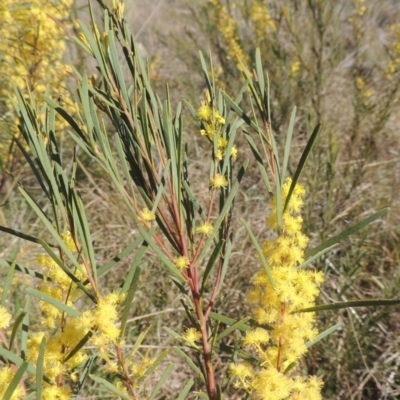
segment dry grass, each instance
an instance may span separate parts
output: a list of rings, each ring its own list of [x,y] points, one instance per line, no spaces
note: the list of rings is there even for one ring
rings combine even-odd
[[[367,125],[352,139],[349,130],[353,116],[344,110],[351,109],[352,98],[347,95],[347,73],[352,59],[345,59],[337,67],[338,73],[326,87],[324,112],[329,109],[328,131],[319,144],[304,177],[310,195],[304,218],[313,245],[362,219],[379,208],[390,206],[392,210],[388,218],[349,240],[315,266],[325,270],[326,279],[321,298],[322,303],[354,299],[398,297],[400,282],[399,216],[400,212],[400,137],[397,132],[398,106],[383,130],[375,133],[371,144]],[[400,321],[397,307],[382,308],[361,308],[320,314],[320,331],[340,322],[343,328],[313,348],[302,366],[307,373],[317,373],[325,380],[324,399],[394,399],[400,397]],[[128,16],[145,55],[149,57],[153,80],[159,83],[160,91],[165,82],[169,82],[173,100],[187,97],[195,100],[199,98],[203,89],[200,68],[195,69],[193,46],[188,37],[187,47],[173,48],[173,34],[186,38],[188,32],[206,48],[208,42],[197,28],[183,0],[145,1],[131,1]],[[258,171],[253,162],[249,169],[236,202],[234,249],[224,292],[225,300],[218,312],[236,318],[249,314],[245,298],[251,277],[259,267],[254,250],[238,218],[247,220],[260,242],[266,239],[267,193],[260,193]],[[81,188],[96,246],[99,266],[128,245],[137,234],[133,221],[110,185],[90,163],[82,157]],[[142,285],[132,309],[132,323],[128,327],[128,338],[151,326],[146,342],[151,348],[160,350],[176,344],[163,330],[163,325],[180,332],[183,328],[181,299],[153,256],[146,258],[147,268],[141,279]],[[0,211],[1,224],[27,233],[40,231],[37,222],[15,191],[3,195],[7,203]],[[198,193],[206,193],[208,173],[202,159],[204,152],[201,140],[189,124],[186,134],[193,160],[191,175]],[[1,232],[2,257],[11,258],[18,252],[22,264],[33,267],[33,255],[38,251],[35,245],[15,241]],[[170,360],[177,363],[173,377],[165,388],[165,398],[172,399],[190,375],[186,365],[171,353]],[[303,108],[297,121],[302,130],[295,135],[293,166],[304,145],[307,110]],[[391,9],[391,1],[376,3],[376,17],[370,20],[371,26],[378,26],[382,20],[399,17]],[[128,265],[126,264],[104,278],[104,288],[116,288]],[[386,37],[371,37],[370,51],[381,46]],[[252,157],[244,145],[244,140],[239,137],[241,158]],[[215,364],[217,371],[222,373],[227,361],[223,358]],[[329,164],[331,170],[330,181],[326,179]],[[157,381],[157,374],[150,379]],[[337,155],[332,151],[336,145]]]

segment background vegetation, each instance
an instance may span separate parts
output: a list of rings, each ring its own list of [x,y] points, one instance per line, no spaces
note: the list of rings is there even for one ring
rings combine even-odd
[[[272,126],[281,145],[284,139],[293,105],[298,107],[291,162],[298,159],[315,123],[322,122],[323,129],[303,179],[307,194],[304,212],[305,230],[314,246],[383,207],[390,206],[391,212],[388,218],[351,237],[315,265],[326,273],[321,302],[345,301],[350,299],[398,297],[400,285],[399,238],[400,136],[398,132],[400,68],[400,5],[394,1],[356,1],[301,0],[268,1],[250,0],[226,1],[218,0],[185,2],[178,0],[166,0],[158,2],[133,2],[126,12],[144,56],[149,59],[149,73],[153,83],[161,89],[169,82],[172,101],[184,97],[200,105],[204,82],[198,60],[198,49],[212,53],[218,83],[233,95],[243,82],[239,69],[252,71],[255,49],[259,46],[270,80],[272,107]],[[344,327],[314,347],[302,366],[309,374],[318,374],[325,383],[324,399],[394,399],[400,396],[400,320],[397,316],[398,308],[357,308],[336,312],[319,313],[320,331],[341,322]],[[101,264],[119,252],[131,242],[136,230],[125,221],[126,207],[113,191],[97,166],[82,154],[79,158],[79,173],[84,183],[80,188],[87,210],[97,254]],[[155,350],[169,348],[174,341],[160,327],[167,325],[176,331],[182,330],[182,304],[164,278],[148,267],[141,278],[147,284],[141,287],[134,305],[134,314],[138,316],[140,330],[150,328],[147,339],[148,345]],[[248,313],[245,297],[251,278],[259,266],[249,239],[240,221],[234,220],[234,250],[227,279],[223,313],[239,318]],[[265,239],[267,193],[260,193],[257,167],[254,162],[249,167],[235,206],[261,242]],[[40,236],[39,222],[15,190],[13,181],[7,178],[3,169],[4,182],[1,187],[0,224],[28,234]],[[24,265],[33,267],[37,248],[1,233],[1,258],[17,257]],[[11,154],[12,173],[20,176],[26,188],[40,192],[15,149]],[[189,151],[200,161],[207,148],[194,126],[186,128],[186,140],[191,143]],[[71,45],[64,56],[64,63],[83,66],[89,75],[97,73]],[[171,398],[188,372],[181,363],[179,371],[164,389],[165,398]],[[206,189],[207,183],[201,181],[206,165],[199,161],[193,177]],[[76,14],[87,20],[87,10],[76,3],[67,19]],[[239,159],[247,159],[244,139],[238,135]],[[61,152],[67,156],[73,150],[61,140]],[[9,302],[17,307],[22,300],[16,292]],[[104,281],[105,286],[115,287],[114,274]],[[6,115],[8,104],[3,96],[2,110]],[[9,157],[2,146],[3,160]],[[127,329],[139,329],[137,325],[128,325]],[[147,259],[148,264],[157,263],[156,259]],[[71,93],[75,83],[70,81]]]

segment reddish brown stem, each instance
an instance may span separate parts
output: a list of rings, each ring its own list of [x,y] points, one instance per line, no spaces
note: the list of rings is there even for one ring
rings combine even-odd
[[[137,400],[138,399],[136,391],[134,387],[134,385],[129,375],[129,373],[124,362],[123,356],[121,350],[118,346],[115,346],[117,357],[118,360],[123,370],[123,371],[126,381],[127,386],[129,391],[135,400]]]
[[[206,386],[208,395],[210,400],[216,400],[216,388],[214,375],[212,366],[211,353],[211,346],[208,339],[207,324],[207,318],[203,315],[203,311],[201,305],[201,300],[200,296],[198,292],[192,292],[196,309],[196,312],[200,326],[202,337],[203,359],[205,367],[206,373]]]

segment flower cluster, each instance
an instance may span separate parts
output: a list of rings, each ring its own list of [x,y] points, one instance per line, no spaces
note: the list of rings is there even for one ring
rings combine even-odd
[[[15,371],[10,367],[6,366],[0,369],[0,398],[4,399],[4,395],[8,388],[11,382],[15,375]],[[12,400],[21,400],[25,397],[24,395],[24,391],[21,385],[18,385],[15,389],[13,393],[10,398]]]
[[[258,324],[271,328],[270,330],[259,328],[249,331],[243,340],[243,346],[255,354],[260,361],[259,367],[246,363],[230,365],[230,374],[235,377],[235,385],[251,393],[251,398],[259,400],[302,399],[321,400],[320,390],[322,383],[315,377],[305,379],[299,376],[294,376],[292,367],[296,365],[307,350],[306,342],[315,338],[318,333],[315,325],[315,313],[295,313],[300,309],[313,306],[319,293],[318,284],[323,281],[323,273],[296,268],[304,261],[304,252],[309,240],[301,231],[302,219],[299,215],[303,202],[304,188],[297,184],[282,218],[282,228],[276,240],[264,242],[263,252],[267,260],[275,286],[273,286],[264,269],[257,273],[252,281],[253,287],[248,294],[248,301],[252,308],[254,318]],[[272,214],[267,224],[273,229],[277,229],[277,207],[275,198],[272,202]],[[282,187],[282,204],[284,204],[292,181],[288,178]]]
[[[214,136],[220,136],[222,126],[225,124],[225,119],[220,114],[218,110],[214,110],[212,106],[209,101],[202,101],[199,109],[197,114],[199,119],[202,123],[203,127],[200,132],[202,136],[207,136],[210,140],[214,140]]]
[[[200,121],[202,125],[202,129],[200,130],[200,134],[207,137],[212,142],[216,136],[217,138],[217,147],[215,157],[218,161],[221,161],[225,155],[228,144],[228,140],[221,135],[222,128],[225,123],[225,118],[221,115],[219,111],[214,109],[212,105],[210,96],[208,92],[206,92],[206,100],[201,102],[201,105],[197,112],[197,116]],[[230,154],[233,159],[236,159],[237,155],[237,150],[236,146],[232,146]]]
[[[5,92],[11,89],[13,83],[22,88],[27,83],[31,89],[41,94],[45,93],[47,82],[59,87],[60,77],[63,73],[64,67],[62,63],[62,59],[65,49],[64,33],[48,15],[50,14],[56,19],[63,21],[69,14],[73,1],[69,0],[48,3],[41,0],[32,0],[28,3],[24,0],[3,0],[0,7],[0,23],[2,35],[2,40],[0,44],[1,66],[3,77],[0,94],[4,97]]]
[[[246,66],[250,64],[248,55],[243,50],[239,43],[237,24],[229,13],[226,7],[222,4],[221,0],[209,0],[209,7],[212,14],[212,18],[214,19],[214,23],[218,30],[221,34],[228,53],[228,57],[233,59],[236,63],[239,69],[243,69],[242,65]],[[241,63],[238,62],[239,59]]]
[[[359,42],[363,34],[362,30],[363,28],[363,18],[367,10],[367,8],[365,5],[365,0],[356,0],[355,9],[355,10],[352,16],[350,16],[348,20],[353,26],[356,38]]]
[[[267,34],[276,29],[276,25],[270,13],[263,0],[256,0],[251,3],[250,8],[250,17],[254,24],[255,33],[258,41],[261,41],[266,38]]]
[[[0,4],[0,67],[2,75],[0,86],[0,123],[4,116],[12,115],[9,110],[13,109],[12,103],[7,94],[13,91],[13,84],[24,90],[28,86],[36,95],[37,100],[45,93],[47,85],[57,89],[55,97],[62,96],[64,102],[69,96],[63,84],[67,75],[62,59],[66,48],[63,31],[49,15],[64,23],[69,16],[74,0],[61,0],[50,2],[42,0],[3,0]],[[5,118],[0,134],[0,156],[4,156],[9,146],[11,135],[17,132],[11,132]]]
[[[125,298],[119,293],[112,293],[104,297],[98,297],[96,307],[90,310],[85,311],[76,317],[68,316],[55,306],[43,300],[39,304],[44,317],[41,322],[43,327],[48,329],[30,335],[27,344],[27,361],[36,364],[38,359],[42,339],[46,336],[46,344],[43,363],[43,373],[47,380],[43,382],[43,392],[42,399],[47,400],[53,399],[66,400],[71,398],[71,388],[79,378],[76,372],[77,368],[85,362],[88,356],[84,347],[78,349],[80,342],[89,335],[88,343],[96,346],[99,354],[109,365],[113,363],[108,357],[109,347],[116,342],[120,334],[120,330],[117,325],[119,317],[117,308]],[[82,296],[82,292],[77,285],[49,255],[39,255],[37,261],[44,275],[50,279],[40,283],[38,289],[46,295],[76,310],[76,301]],[[70,232],[66,231],[61,236],[68,249],[72,252],[77,252],[77,248]],[[74,271],[74,276],[82,282],[87,280],[86,270],[82,264],[80,270]],[[3,368],[0,373],[6,373]],[[85,287],[90,288],[89,283]],[[68,258],[63,254],[64,259]]]
[[[391,43],[389,44],[388,48],[390,52],[391,59],[386,69],[386,76],[388,80],[392,79],[393,75],[400,70],[400,23],[396,23],[390,27],[390,33],[392,37]]]

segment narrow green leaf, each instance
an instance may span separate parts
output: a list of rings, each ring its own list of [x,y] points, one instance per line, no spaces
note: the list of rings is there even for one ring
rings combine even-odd
[[[192,191],[187,181],[183,181],[183,186],[188,196],[189,200],[192,204],[193,208],[195,209],[202,220],[204,222],[205,222],[207,218],[200,204],[195,196]]]
[[[65,356],[64,362],[66,362],[81,350],[85,345],[91,338],[93,336],[93,332],[92,331],[88,331],[71,351],[66,357]]]
[[[169,350],[164,350],[157,358],[151,366],[146,370],[145,375],[146,377],[151,375],[158,367],[162,362],[168,355],[169,354]]]
[[[356,224],[324,242],[313,249],[311,251],[307,252],[306,257],[311,257],[321,252],[329,247],[334,245],[338,243],[342,240],[353,234],[371,223],[380,218],[388,212],[390,208],[385,208],[368,217]]]
[[[230,98],[226,93],[222,91],[222,94],[226,101],[232,109],[236,112],[238,116],[244,120],[257,134],[259,133],[259,129],[258,127],[255,123],[235,102],[235,101]]]
[[[76,259],[66,245],[60,236],[51,223],[40,208],[36,204],[27,192],[21,187],[18,188],[31,207],[43,223],[49,232],[64,252],[69,259],[74,265],[79,270],[83,273],[82,268]],[[38,241],[45,247],[47,245],[41,240]]]
[[[173,262],[168,259],[168,258],[163,252],[158,245],[157,246],[151,236],[150,231],[148,233],[146,230],[143,226],[139,225],[138,224],[138,229],[142,237],[148,244],[152,249],[160,258],[163,263],[172,274],[181,281],[183,281],[183,278],[180,272],[173,263]]]
[[[242,319],[231,325],[230,327],[226,329],[217,336],[216,342],[218,342],[222,339],[227,336],[231,333],[236,330],[245,331],[247,326],[246,323],[252,318],[248,317],[246,317]]]
[[[121,90],[125,104],[126,105],[130,105],[130,100],[128,95],[124,77],[123,72],[121,66],[121,62],[117,53],[117,50],[115,45],[115,41],[114,34],[112,30],[107,30],[108,38],[108,43],[110,51],[109,54],[111,55],[112,67],[114,73],[118,80],[116,83],[117,87]]]
[[[35,243],[40,244],[40,242],[38,238],[28,235],[22,232],[17,231],[11,228],[3,227],[5,226],[0,226],[0,231],[2,231],[4,232],[28,241]],[[52,247],[56,247],[56,246],[49,243],[47,244]]]
[[[196,375],[199,379],[200,378],[203,383],[205,383],[205,380],[203,375],[200,369],[196,366],[191,358],[183,351],[179,348],[175,346],[174,345],[173,350],[179,357],[180,357],[184,359],[186,363],[192,370]]]
[[[173,161],[171,164],[171,160],[168,160],[161,179],[160,184],[157,189],[157,193],[156,197],[152,206],[152,212],[155,212],[164,193],[165,189],[165,185],[169,175],[171,166],[173,165]],[[176,180],[176,175],[175,178]]]
[[[230,326],[235,325],[237,329],[241,331],[246,332],[252,329],[252,327],[243,323],[237,324],[239,322],[236,320],[217,313],[213,312],[210,313],[210,318],[214,320]]]
[[[73,316],[74,317],[78,317],[82,314],[79,311],[71,307],[70,307],[56,299],[53,298],[43,293],[38,290],[31,288],[23,288],[26,293],[35,297],[42,301],[43,301],[53,306],[69,315]]]
[[[34,278],[37,278],[42,280],[51,282],[51,280],[49,277],[45,276],[40,272],[35,271],[32,269],[23,266],[18,264],[15,264],[15,270],[21,272]],[[0,264],[1,266],[9,268],[12,263],[11,261],[3,260],[5,259],[0,259]]]
[[[261,156],[256,144],[251,136],[247,131],[243,131],[246,140],[249,145],[254,157],[255,158],[261,174],[264,184],[267,189],[268,193],[272,194],[273,192],[271,184],[269,180],[268,175],[262,156]]]
[[[97,271],[95,255],[89,227],[83,203],[78,193],[74,189],[72,193],[74,200],[79,221],[79,226],[81,227],[83,235],[83,242],[82,244],[84,248],[85,253],[89,256],[89,262],[92,273],[93,279],[97,288]]]
[[[134,187],[132,183],[132,179],[129,168],[126,158],[123,145],[120,136],[116,134],[115,137],[116,148],[117,150],[119,159],[121,163],[122,170],[124,174],[125,180],[129,189],[129,192],[133,200],[134,198],[135,200],[135,191]]]
[[[159,391],[167,379],[168,379],[172,372],[175,366],[174,364],[169,364],[168,366],[162,375],[158,380],[149,398],[149,400],[153,400],[156,396]]]
[[[2,284],[3,289],[1,297],[1,303],[0,301],[1,306],[4,306],[9,294],[9,291],[11,287],[12,281],[14,275],[16,264],[16,260],[14,260],[10,266],[8,271],[7,274],[4,284]]]
[[[315,338],[313,340],[306,343],[307,348],[309,348],[331,334],[343,326],[341,325],[343,324],[339,323],[333,326],[321,333]]]
[[[46,338],[47,337],[43,336],[39,349],[39,352],[36,367],[36,389],[37,399],[42,399],[42,390],[43,372],[43,368],[44,360],[46,345]]]
[[[302,269],[304,268],[316,260],[323,255],[331,250],[337,246],[337,243],[330,246],[319,252],[313,256],[309,258],[297,267],[297,269]]]
[[[214,100],[214,93],[213,86],[210,79],[208,72],[207,64],[206,63],[203,55],[201,51],[199,51],[199,55],[203,73],[205,78],[206,82],[212,101]]]
[[[258,255],[262,265],[273,288],[276,289],[276,287],[270,270],[266,259],[261,248],[250,227],[244,219],[241,219],[241,221],[246,230],[255,249]]]
[[[290,149],[292,140],[293,133],[295,120],[296,116],[297,107],[295,106],[292,112],[291,116],[287,135],[285,145],[285,149],[283,162],[282,171],[282,181],[284,181],[286,177],[286,175],[289,157],[290,153]]]
[[[267,73],[267,92],[266,105],[264,101],[267,111],[268,119],[268,123],[271,129],[271,115],[270,96],[270,83],[269,76]],[[271,135],[272,136],[273,146],[274,144],[274,137],[275,136]],[[278,159],[277,160],[278,162]]]
[[[43,177],[37,168],[34,162],[18,139],[19,138],[14,138],[15,143],[16,142],[19,149],[23,154],[28,163],[30,168],[33,172],[38,182],[41,187],[47,198],[50,198],[50,195],[44,181],[43,182]]]
[[[229,238],[226,244],[225,252],[224,256],[224,260],[222,268],[220,280],[218,289],[218,293],[219,293],[223,285],[224,281],[228,268],[230,257],[232,249],[232,242],[231,238]]]
[[[79,375],[79,381],[75,390],[76,395],[78,395],[80,390],[83,386],[86,379],[89,375],[92,369],[92,368],[95,364],[98,357],[96,354],[91,357],[88,358],[81,369]]]
[[[133,263],[127,279],[121,291],[123,293],[127,293],[126,298],[124,304],[124,308],[121,316],[120,337],[122,340],[125,330],[126,322],[128,317],[131,306],[139,278],[143,270],[139,265],[147,249],[144,245],[139,251]],[[129,284],[129,286],[126,285]]]
[[[94,302],[96,302],[96,300],[93,295],[77,277],[71,271],[65,264],[56,254],[50,247],[48,247],[46,243],[41,241],[42,246],[50,257],[54,260],[57,264],[83,292]],[[82,267],[80,267],[79,270],[82,271]]]
[[[282,220],[283,216],[282,203],[282,185],[281,178],[279,172],[277,172],[276,175],[275,196],[276,204],[276,208],[277,228],[278,234],[280,234],[282,230]]]
[[[224,240],[220,240],[214,249],[213,252],[210,257],[204,272],[202,282],[200,293],[201,297],[202,296],[208,279],[212,270],[220,255],[221,250],[224,244]]]
[[[375,299],[373,300],[360,300],[341,302],[334,303],[321,305],[316,306],[297,310],[293,313],[314,312],[324,311],[331,310],[336,310],[345,308],[356,307],[365,307],[386,306],[390,306],[400,304],[400,299],[395,300],[385,299]]]
[[[89,44],[91,50],[92,50],[98,64],[102,76],[107,82],[109,84],[108,76],[107,71],[106,65],[101,49],[98,45],[96,41],[84,23],[78,20],[78,23]],[[93,26],[95,26],[95,23],[94,18],[92,12],[91,14],[91,18]],[[89,7],[91,3],[89,1]]]
[[[18,316],[15,320],[12,329],[12,331],[9,344],[9,349],[10,351],[12,347],[19,328],[23,322],[24,319],[26,315],[26,313],[25,311],[21,311]]]
[[[259,48],[257,48],[255,57],[256,59],[256,68],[259,90],[263,101],[264,101],[265,93],[265,89],[264,72],[262,66],[261,56]]]
[[[187,100],[183,99],[183,102],[187,108],[191,115],[195,120],[199,117],[197,117],[197,112],[193,107]]]
[[[176,400],[185,400],[188,394],[194,383],[194,379],[192,377],[186,384],[184,388],[183,388],[178,397]]]
[[[241,181],[243,177],[248,165],[248,160],[242,166],[239,171],[237,181],[233,185],[228,195],[225,200],[224,205],[218,217],[213,226],[214,230],[212,234],[208,238],[205,243],[202,249],[197,261],[199,262],[203,259],[209,248],[214,239],[218,233],[219,228],[225,218],[227,214],[230,210],[233,202],[236,196]]]
[[[86,135],[80,128],[73,117],[69,115],[67,111],[62,108],[59,103],[55,102],[54,100],[49,97],[45,96],[42,96],[42,99],[51,107],[72,127],[82,140],[85,140],[86,136]]]
[[[147,334],[150,328],[147,328],[145,331],[140,333],[135,342],[132,348],[131,353],[131,357],[134,355],[141,345]]]
[[[2,347],[0,347],[0,356],[14,364],[18,367],[19,367],[26,361],[14,353]],[[36,368],[32,364],[28,364],[27,370],[30,374],[35,375],[36,375]]]
[[[2,399],[5,400],[9,400],[11,399],[14,392],[17,387],[22,379],[24,374],[28,368],[29,364],[28,362],[23,362],[20,366],[9,384],[7,389],[3,395]]]
[[[182,340],[181,335],[180,335],[173,330],[167,327],[163,327],[164,330],[172,337],[177,340]]]
[[[24,315],[22,320],[21,339],[20,345],[21,349],[20,348],[22,358],[25,360],[27,356],[27,355],[28,344],[27,346],[29,330],[30,308],[30,297],[29,297],[25,299],[24,311]]]
[[[311,135],[303,152],[292,180],[292,181],[285,203],[283,210],[283,214],[285,212],[288,204],[290,200],[291,196],[298,181],[302,171],[304,168],[308,158],[319,135],[320,134],[322,125],[318,123]]]
[[[128,246],[111,260],[103,266],[98,269],[98,275],[99,277],[103,275],[109,271],[111,269],[119,262],[125,259],[130,253],[136,249],[143,243],[143,239],[141,238],[137,238],[133,243]]]
[[[131,400],[130,396],[129,396],[122,391],[120,390],[111,383],[104,379],[92,374],[89,374],[90,378],[94,380],[96,382],[101,384],[111,391],[115,394],[119,396],[123,399],[127,400]]]
[[[225,152],[224,160],[221,173],[224,175],[226,173],[227,169],[232,163],[232,158],[231,153],[232,149],[235,144],[235,140],[238,124],[238,122],[240,122],[243,120],[238,119],[232,126],[229,132],[227,133],[228,137],[228,143]],[[228,175],[230,175],[230,172],[228,172]]]

